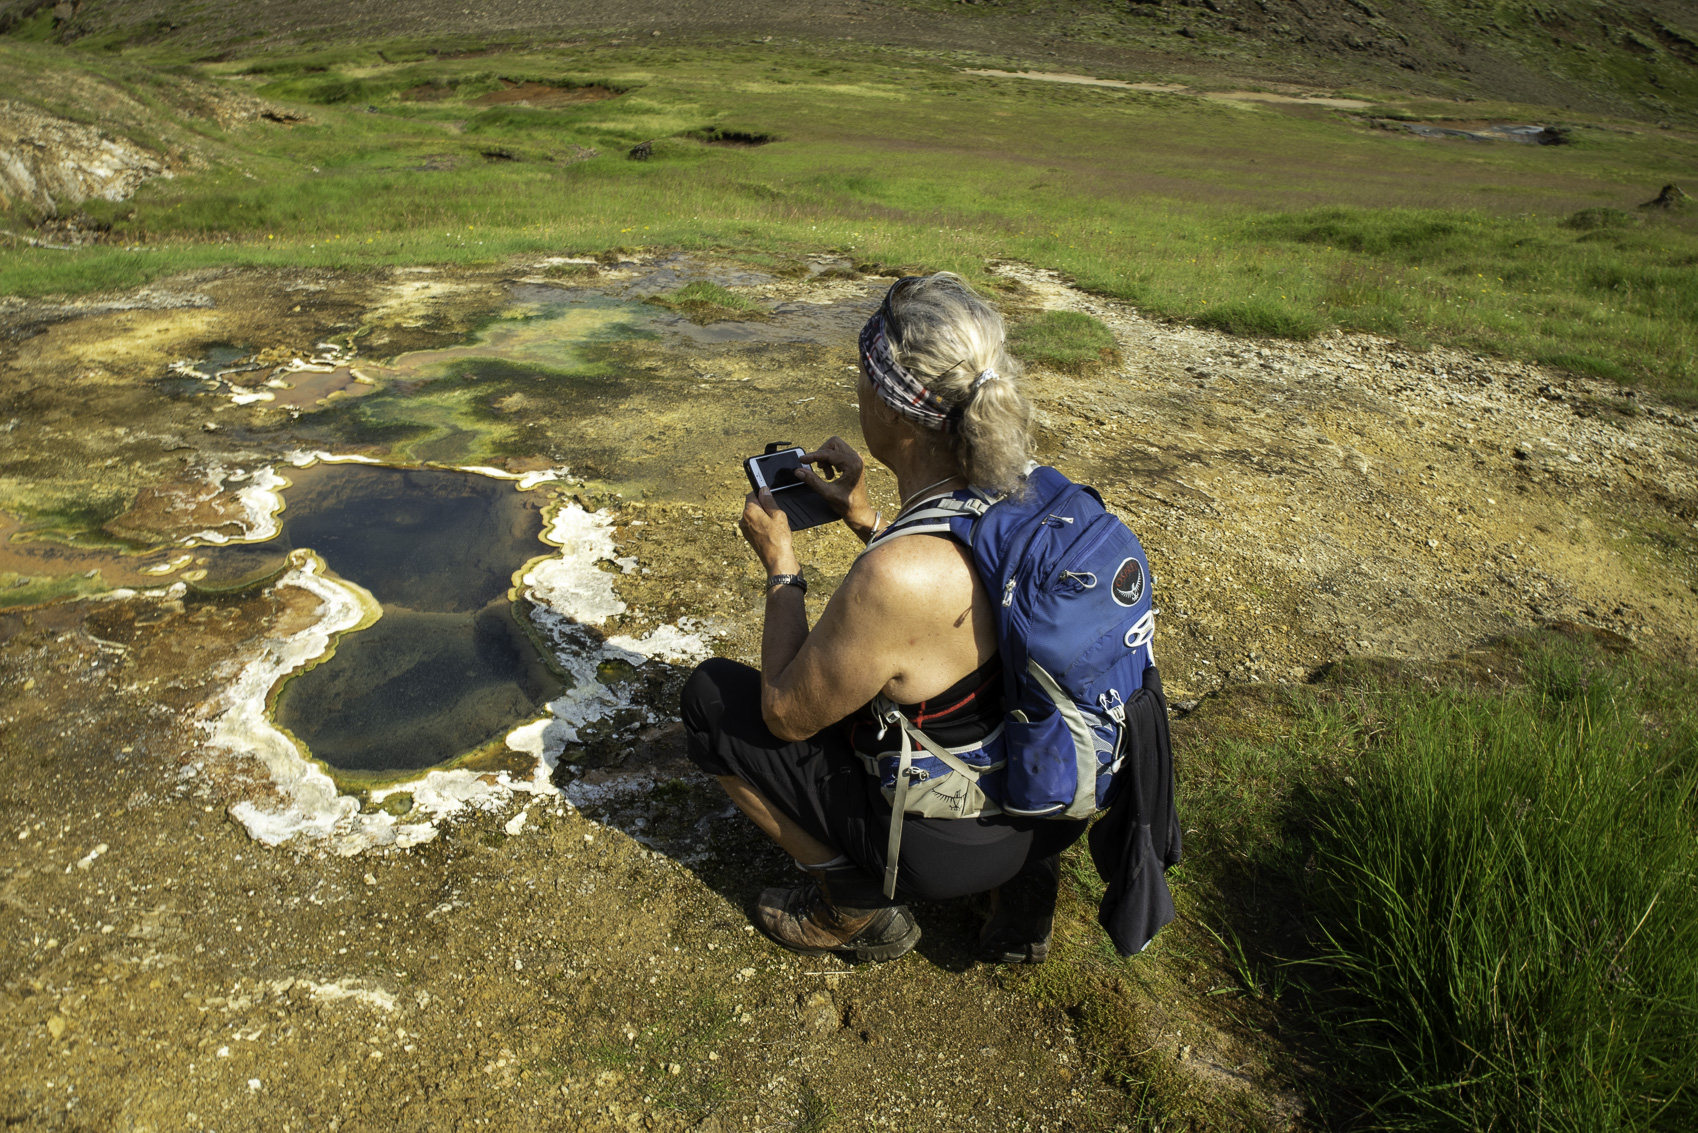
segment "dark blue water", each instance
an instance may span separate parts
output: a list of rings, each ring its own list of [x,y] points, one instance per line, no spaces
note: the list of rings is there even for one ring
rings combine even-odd
[[[508,596],[514,571],[548,549],[540,542],[542,493],[515,491],[511,483],[465,473],[332,465],[291,471],[279,536],[269,542],[220,549],[213,555],[208,582],[233,582],[274,572],[292,549],[311,548],[338,575],[367,588],[383,607],[383,615],[372,627],[342,636],[333,657],[288,681],[277,701],[275,719],[334,769],[356,772],[412,771],[444,763],[497,739],[541,710],[563,687],[523,631]]]

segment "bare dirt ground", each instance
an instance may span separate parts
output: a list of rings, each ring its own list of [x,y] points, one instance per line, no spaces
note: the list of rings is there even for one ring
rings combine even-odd
[[[30,1129],[1085,1129],[1132,1120],[1128,1083],[1106,1080],[1077,1049],[1069,1014],[1010,975],[966,962],[974,920],[966,907],[923,908],[924,943],[901,963],[860,969],[787,956],[748,931],[741,908],[786,870],[682,763],[676,727],[617,722],[566,757],[565,798],[521,799],[451,824],[429,845],[340,858],[311,843],[264,850],[226,812],[270,788],[248,761],[206,748],[206,711],[243,662],[316,614],[300,591],[265,588],[240,594],[78,599],[0,613],[0,1053],[7,1124]],[[1162,618],[1156,653],[1178,702],[1253,682],[1291,682],[1346,654],[1443,657],[1505,630],[1556,620],[1592,624],[1689,663],[1698,658],[1698,422],[1678,411],[1531,367],[1347,336],[1269,345],[1151,321],[1020,264],[1006,264],[1003,303],[1015,315],[1049,306],[1091,311],[1115,329],[1123,359],[1088,375],[1030,372],[1027,387],[1043,412],[1042,457],[1098,487],[1149,548]],[[228,342],[280,359],[352,326],[371,325],[372,355],[460,342],[543,278],[536,264],[497,273],[214,273],[71,307],[12,304],[0,353],[0,475],[12,507],[61,524],[123,514],[151,487],[329,442],[317,415],[164,393],[168,364]],[[530,403],[537,428],[511,466],[562,459],[589,478],[577,491],[615,516],[618,549],[647,569],[614,577],[629,610],[603,630],[631,634],[691,616],[709,627],[722,654],[753,659],[759,579],[732,526],[743,488],[736,462],[777,431],[804,442],[852,430],[852,333],[884,281],[761,274],[743,265],[673,259],[617,264],[574,288],[637,296],[655,279],[724,278],[774,312],[764,320],[674,329],[610,347],[613,371],[586,405]],[[1252,1096],[1245,1105],[1276,1126],[1298,1110],[1193,987],[1154,981],[1138,1042],[1190,1056],[1182,1071]],[[858,546],[845,532],[822,528],[801,542],[816,614]],[[12,542],[0,571],[50,573],[60,545]],[[637,675],[660,706],[683,671],[657,665]],[[1100,943],[1068,939],[1051,964],[1100,964]],[[168,557],[77,549],[102,571]],[[1161,972],[1160,949],[1132,963]],[[342,446],[381,456],[381,440]]]

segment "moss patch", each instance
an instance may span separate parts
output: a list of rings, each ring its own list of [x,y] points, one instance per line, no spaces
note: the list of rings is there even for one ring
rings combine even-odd
[[[1016,355],[1026,362],[1072,373],[1084,373],[1116,362],[1119,356],[1114,337],[1108,327],[1095,317],[1076,311],[1053,310],[1016,325],[1009,333],[1009,345]]]
[[[760,306],[748,298],[710,281],[695,281],[673,292],[651,297],[645,301],[658,306],[683,313],[699,325],[731,318],[747,318],[762,312]]]

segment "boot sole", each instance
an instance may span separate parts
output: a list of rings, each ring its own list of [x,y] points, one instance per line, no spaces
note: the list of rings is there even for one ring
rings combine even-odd
[[[913,949],[921,937],[921,929],[917,923],[898,940],[876,945],[848,945],[838,948],[815,948],[801,947],[774,936],[757,923],[757,927],[769,941],[796,954],[816,957],[833,956],[851,956],[859,962],[883,962],[896,959]]]

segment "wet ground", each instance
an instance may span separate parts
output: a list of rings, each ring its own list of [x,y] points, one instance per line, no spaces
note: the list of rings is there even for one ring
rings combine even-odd
[[[608,265],[515,264],[508,273],[394,272],[370,277],[215,272],[169,282],[129,309],[12,309],[0,353],[0,592],[13,608],[0,614],[0,894],[8,905],[0,1003],[5,1118],[28,1128],[1072,1128],[1129,1120],[1124,1086],[1084,1071],[1064,1013],[965,958],[973,920],[965,907],[924,908],[921,950],[901,963],[863,970],[784,956],[747,931],[741,908],[786,868],[685,764],[669,705],[700,642],[749,661],[758,648],[759,574],[732,527],[744,486],[738,461],[770,440],[854,436],[852,335],[884,283],[830,266],[675,259]],[[1181,703],[1245,681],[1295,681],[1342,655],[1440,656],[1542,620],[1585,621],[1690,662],[1698,616],[1698,431],[1683,412],[1525,366],[1353,337],[1267,346],[1153,321],[1010,263],[999,296],[1013,316],[1054,306],[1091,311],[1115,329],[1123,360],[1087,376],[1032,372],[1044,458],[1097,485],[1149,549],[1163,618],[1155,652]],[[365,576],[282,518],[278,542],[236,552],[230,542],[276,526],[274,477],[321,484],[472,475],[519,501],[511,479],[563,468],[545,487],[561,569],[531,580],[542,641],[581,665],[545,716],[460,777],[348,794],[277,849],[251,839],[258,815],[283,814],[305,788],[240,707],[327,647],[335,574],[379,592],[411,584],[404,555]],[[641,299],[710,277],[760,304],[756,317],[701,325]],[[859,544],[826,527],[798,538],[816,614]],[[213,590],[221,564],[287,545],[318,550],[329,575],[298,555],[268,584]],[[361,397],[241,399],[235,391],[341,368]],[[1141,1043],[1187,1048],[1194,1065],[1239,1065],[1224,1031],[1170,1035],[1153,1024]],[[312,463],[312,452],[485,471],[420,474]],[[1156,982],[1165,1020],[1201,995]],[[261,367],[191,380],[174,362]],[[313,673],[372,673],[388,648]],[[487,609],[474,585],[434,615]],[[490,539],[472,534],[448,551],[479,562]],[[1069,941],[1058,960],[1099,965],[1097,953]],[[874,499],[894,504],[891,478],[874,475]],[[467,507],[467,521],[525,525]]]

